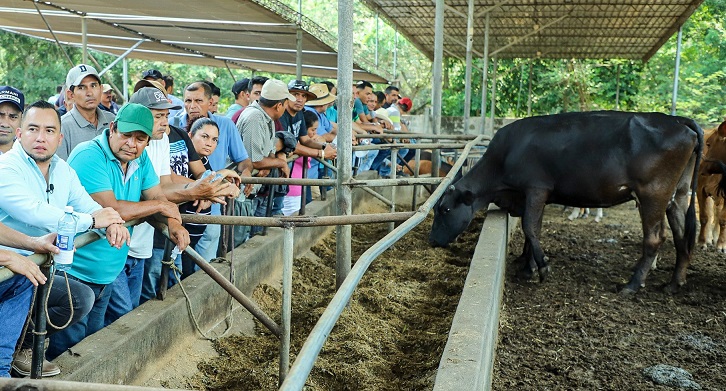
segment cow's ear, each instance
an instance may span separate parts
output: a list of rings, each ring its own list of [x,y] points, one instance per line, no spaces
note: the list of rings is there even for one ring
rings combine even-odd
[[[719,125],[719,126],[717,130],[718,135],[721,137],[726,137],[726,120]]]
[[[471,206],[474,202],[475,198],[474,194],[471,191],[467,190],[463,192],[462,192],[460,196],[460,198],[461,202],[468,206]]]

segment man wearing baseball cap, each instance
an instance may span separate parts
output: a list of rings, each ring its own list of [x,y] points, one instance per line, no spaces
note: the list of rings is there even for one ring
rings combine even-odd
[[[68,163],[77,173],[82,185],[95,201],[104,207],[113,207],[125,221],[150,217],[167,224],[172,241],[181,249],[185,249],[189,242],[188,232],[182,227],[180,214],[176,205],[166,199],[159,185],[159,181],[145,148],[154,132],[154,116],[148,108],[135,103],[128,103],[122,107],[108,129],[94,139],[79,144],[68,157]],[[75,324],[56,334],[55,348],[62,352],[102,328],[112,289],[105,289],[115,281],[126,265],[128,250],[126,243],[118,249],[99,240],[78,249],[74,256],[73,268],[68,272],[69,276],[87,285],[94,291],[95,299],[93,307],[88,315]]]
[[[24,105],[24,96],[22,92],[11,86],[0,86],[0,155],[10,150],[13,144],[16,130],[20,127]]]
[[[185,141],[183,137],[189,138],[183,131],[171,131],[168,119],[169,109],[177,109],[181,107],[170,102],[162,89],[151,87],[142,87],[131,96],[129,102],[141,104],[151,110],[154,118],[154,129],[146,152],[153,165],[160,182],[161,189],[168,200],[177,204],[189,201],[203,200],[219,202],[224,202],[224,196],[237,196],[239,189],[227,182],[218,181],[212,184],[213,176],[195,182],[187,178],[190,170],[198,177],[206,170],[192,147],[187,156],[178,156],[177,153],[191,144],[191,140]],[[161,273],[161,262],[165,241],[149,224],[144,223],[135,227],[132,238],[126,265],[114,285],[114,290],[106,316],[106,324],[109,324],[139,305],[142,297],[144,301],[156,297],[157,282]],[[131,302],[125,301],[124,290],[130,291]],[[175,153],[173,161],[170,146],[173,142]],[[179,176],[172,182],[172,170]],[[138,276],[143,276],[143,281]]]
[[[102,110],[109,112],[115,115],[118,111],[119,107],[117,103],[113,101],[114,95],[113,88],[108,84],[102,84],[102,98],[100,103],[98,107]]]
[[[287,104],[295,102],[296,98],[288,92],[288,88],[281,80],[269,79],[264,84],[261,91],[259,101],[253,102],[243,111],[238,120],[237,127],[241,134],[245,147],[249,154],[253,167],[257,172],[257,176],[267,177],[272,169],[280,169],[280,177],[289,177],[289,169],[284,152],[276,156],[275,151],[275,123],[285,112]],[[256,216],[265,216],[267,205],[267,197],[254,197],[253,202],[253,208]],[[251,236],[261,232],[261,227],[252,227]],[[255,194],[260,186],[255,186]]]
[[[98,107],[101,102],[102,92],[102,85],[98,73],[94,67],[86,64],[79,64],[69,70],[66,79],[66,101],[73,102],[74,107],[68,112],[62,116],[62,129],[63,139],[60,147],[57,151],[57,155],[63,159],[67,159],[73,149],[82,142],[90,140],[99,135],[106,129],[114,118],[114,114],[102,110]]]
[[[141,79],[146,80],[151,80],[159,82],[163,86],[165,86],[165,82],[163,78],[163,76],[161,72],[155,69],[148,69],[142,73],[142,75]]]
[[[246,78],[236,81],[232,87],[231,91],[235,99],[235,103],[230,106],[227,110],[225,114],[226,117],[231,119],[236,112],[240,110],[249,105],[249,94],[247,92],[250,80],[251,79]]]

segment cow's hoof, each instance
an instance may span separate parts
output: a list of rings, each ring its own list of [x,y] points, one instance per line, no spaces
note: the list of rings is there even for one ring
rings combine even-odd
[[[549,274],[550,272],[550,266],[548,265],[538,269],[540,280],[540,282],[544,282]]]
[[[528,281],[532,279],[536,269],[532,269],[527,265],[518,271],[517,276],[521,279],[525,281]]]
[[[633,289],[627,286],[627,285],[620,289],[618,293],[618,294],[623,297],[633,297],[638,291],[637,289]]]
[[[601,218],[600,217],[596,217],[595,220],[596,223],[600,223],[601,222]]]
[[[674,295],[680,292],[682,284],[674,283],[670,282],[672,283],[665,284],[662,288],[663,292],[670,295]]]

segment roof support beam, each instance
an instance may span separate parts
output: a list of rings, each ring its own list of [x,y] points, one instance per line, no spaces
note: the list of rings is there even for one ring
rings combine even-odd
[[[135,44],[125,52],[118,57],[110,64],[100,71],[99,76],[102,76],[107,72],[120,61],[124,59],[146,40],[145,39],[141,39]]]
[[[518,43],[531,36],[540,32],[553,25],[558,23],[563,20],[569,17],[571,13],[571,11],[566,14],[540,27],[529,33],[514,40],[508,44],[496,50],[489,55],[495,56],[499,53]]]
[[[481,117],[480,134],[485,134],[486,126],[487,91],[487,85],[489,57],[489,37],[490,19],[490,15],[488,12],[485,17],[484,51],[481,90],[482,95],[481,104]]]
[[[499,2],[494,5],[476,13],[475,17],[477,18],[483,16],[483,15],[487,15],[491,12],[510,2],[512,0],[505,0]]]

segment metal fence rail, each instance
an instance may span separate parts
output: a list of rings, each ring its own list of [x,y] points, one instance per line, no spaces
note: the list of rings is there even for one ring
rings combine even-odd
[[[418,209],[415,215],[395,229],[361,255],[340,287],[308,337],[288,373],[280,389],[285,390],[302,390],[323,345],[348,302],[365,272],[373,261],[381,254],[403,236],[424,220],[432,208],[453,180],[455,175],[461,168],[471,148],[481,140],[482,136],[479,136],[465,146],[461,156],[439,186],[424,204]]]

